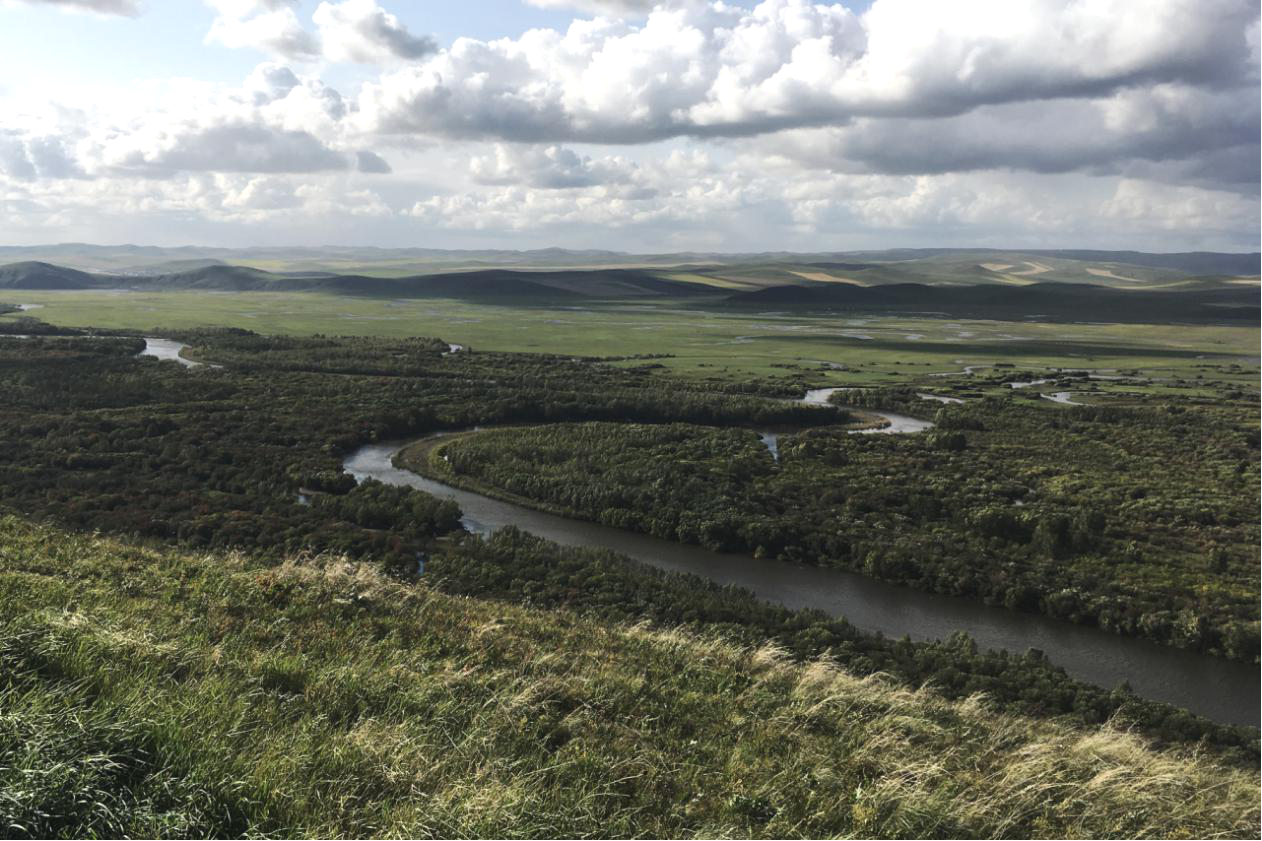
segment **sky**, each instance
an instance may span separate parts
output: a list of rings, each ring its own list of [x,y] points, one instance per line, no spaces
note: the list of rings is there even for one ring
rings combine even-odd
[[[1256,0],[871,0],[867,2],[640,0],[0,0],[0,244],[311,245],[459,248],[596,248],[627,251],[833,251],[898,247],[964,247],[1254,251],[1259,249],[1259,9]]]

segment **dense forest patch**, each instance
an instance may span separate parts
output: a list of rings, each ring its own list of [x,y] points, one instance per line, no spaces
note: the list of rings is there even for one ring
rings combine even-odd
[[[780,437],[777,463],[748,430],[691,425],[562,424],[481,432],[445,444],[417,467],[582,518],[714,549],[847,569],[934,592],[965,596],[1250,662],[1258,657],[1258,448],[1251,414],[1243,405],[1052,409],[996,397],[929,410],[913,393],[838,394],[841,400],[933,414],[937,428],[925,435],[853,435],[832,426]]]

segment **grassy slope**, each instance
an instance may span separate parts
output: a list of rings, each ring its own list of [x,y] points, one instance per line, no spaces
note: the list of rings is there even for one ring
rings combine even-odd
[[[1259,830],[1257,773],[1220,768],[1194,756],[1151,752],[1132,736],[993,715],[974,702],[953,703],[840,672],[824,663],[791,665],[771,650],[746,651],[717,640],[599,624],[564,613],[538,612],[392,583],[370,569],[314,558],[264,568],[235,557],[186,555],[62,533],[5,517],[0,522],[0,814],[9,835],[202,835],[271,832],[289,835],[676,836],[1254,836]]]

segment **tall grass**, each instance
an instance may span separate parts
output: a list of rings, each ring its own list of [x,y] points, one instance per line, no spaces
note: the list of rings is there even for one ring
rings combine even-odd
[[[1259,776],[1188,753],[1156,752],[1131,734],[993,714],[977,701],[951,702],[877,678],[859,679],[824,661],[795,665],[773,648],[745,649],[719,638],[624,626],[446,595],[390,581],[371,569],[328,558],[291,559],[269,569],[233,556],[169,554],[0,518],[0,818],[5,836],[363,835],[526,836],[1257,837]]]

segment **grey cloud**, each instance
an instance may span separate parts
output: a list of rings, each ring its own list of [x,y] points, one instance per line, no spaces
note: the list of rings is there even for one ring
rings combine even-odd
[[[388,174],[392,172],[392,168],[387,161],[377,154],[368,150],[360,150],[355,153],[356,157],[356,168],[359,172],[375,174]]]
[[[1185,160],[1143,160],[1130,162],[1119,169],[1122,175],[1131,178],[1176,185],[1188,185],[1208,190],[1227,191],[1257,199],[1259,183],[1262,179],[1258,145],[1253,143],[1208,151]]]
[[[255,68],[246,81],[244,88],[252,93],[255,104],[264,104],[284,97],[301,83],[296,74],[288,67],[276,64],[266,63]]]
[[[762,148],[781,151],[808,165],[842,171],[916,175],[991,169],[1020,169],[1041,173],[1138,171],[1130,164],[1198,160],[1233,149],[1250,149],[1256,162],[1260,124],[1256,87],[1219,92],[1168,86],[1147,90],[1130,90],[1106,100],[1062,100],[983,107],[961,116],[939,119],[863,119],[845,128],[800,133],[764,141]],[[1220,181],[1257,189],[1256,167],[1233,166],[1219,172]]]
[[[0,132],[0,173],[17,180],[86,178],[86,174],[67,149],[63,139],[53,136],[24,136],[16,132]]]
[[[176,137],[174,142],[164,148],[152,150],[135,149],[112,162],[115,170],[159,177],[182,171],[273,173],[305,173],[349,169],[350,163],[345,155],[328,147],[308,132],[280,130],[252,124],[230,124],[194,129]]]
[[[36,178],[38,173],[26,150],[25,144],[17,140],[9,138],[0,138],[0,173],[17,180],[30,180]]]

